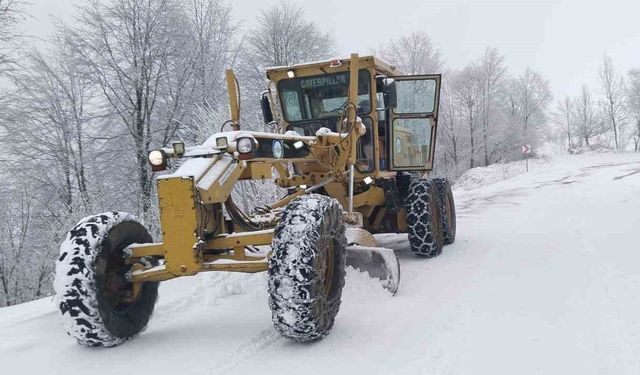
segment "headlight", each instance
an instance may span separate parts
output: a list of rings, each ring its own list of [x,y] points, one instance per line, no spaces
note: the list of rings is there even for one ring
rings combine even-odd
[[[219,149],[226,149],[228,146],[228,141],[226,136],[222,136],[224,137],[220,137],[216,138],[216,148]]]
[[[165,163],[165,158],[163,153],[159,150],[154,150],[150,152],[149,151],[148,160],[149,158],[149,163],[153,166],[160,166]]]
[[[175,141],[177,142],[173,142],[172,146],[173,146],[174,155],[177,157],[182,157],[185,153],[185,146],[184,142],[180,141]]]
[[[160,150],[153,150],[149,152],[148,157],[149,162],[154,172],[158,171],[162,171],[166,170],[167,166],[167,156],[164,151]]]
[[[253,140],[248,137],[244,137],[237,140],[236,148],[239,153],[244,154],[252,152],[253,148]]]
[[[283,157],[284,155],[283,142],[280,140],[274,140],[272,144],[272,153],[274,157],[274,158],[278,159]]]

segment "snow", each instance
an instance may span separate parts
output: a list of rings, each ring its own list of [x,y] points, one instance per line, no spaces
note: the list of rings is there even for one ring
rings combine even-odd
[[[640,219],[640,154],[581,154],[530,163],[530,173],[522,172],[515,163],[506,174],[498,167],[470,172],[475,177],[454,187],[458,215],[457,242],[445,248],[442,255],[433,259],[418,258],[409,253],[405,235],[376,235],[381,246],[396,249],[403,270],[399,292],[392,298],[377,282],[349,267],[341,309],[331,334],[318,342],[300,345],[281,338],[272,327],[267,301],[265,275],[211,273],[164,282],[160,288],[160,299],[147,331],[132,341],[111,349],[91,349],[79,346],[65,334],[51,298],[0,309],[0,361],[4,373],[51,374],[114,374],[134,371],[138,374],[297,374],[470,374],[562,374],[625,374],[640,373],[640,255],[637,237]]]
[[[454,185],[454,189],[463,190],[473,189],[500,181],[504,180],[522,173],[526,172],[525,160],[506,163],[498,163],[485,167],[479,167],[468,170],[461,175],[456,181]],[[533,169],[541,169],[541,166],[547,162],[545,158],[528,159],[529,167]]]

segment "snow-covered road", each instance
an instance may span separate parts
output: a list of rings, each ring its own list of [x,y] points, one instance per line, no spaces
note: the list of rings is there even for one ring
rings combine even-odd
[[[426,260],[410,255],[405,237],[396,235],[378,236],[385,246],[397,249],[403,271],[399,293],[393,298],[363,274],[349,270],[342,306],[332,333],[322,341],[310,344],[296,344],[279,337],[271,326],[264,275],[208,274],[166,282],[161,286],[159,303],[148,330],[135,340],[113,349],[92,349],[79,346],[64,333],[50,298],[0,310],[0,367],[2,374],[169,374],[392,374],[640,374],[640,154],[603,154],[566,157],[533,164],[532,171],[476,188],[477,180],[466,180],[455,192],[458,211],[458,233],[456,243],[446,247],[441,257]],[[498,180],[522,166],[493,167],[489,172]]]

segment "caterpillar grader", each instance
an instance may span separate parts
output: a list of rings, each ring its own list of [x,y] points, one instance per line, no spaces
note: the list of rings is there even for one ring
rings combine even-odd
[[[328,334],[339,310],[347,265],[368,273],[393,294],[399,289],[400,267],[393,250],[378,246],[374,233],[407,233],[412,252],[424,258],[440,255],[443,245],[455,241],[455,206],[448,180],[427,177],[433,168],[441,75],[406,75],[376,57],[353,54],[349,58],[266,69],[268,88],[260,98],[264,123],[270,125],[275,131],[261,132],[243,129],[240,119],[238,83],[232,70],[226,70],[230,117],[219,132],[195,147],[179,142],[148,152],[150,169],[165,174],[157,174],[157,191],[162,242],[154,242],[146,228],[129,213],[107,212],[82,219],[65,237],[56,266],[56,300],[66,331],[81,344],[91,346],[115,346],[135,336],[145,328],[155,306],[159,282],[210,271],[255,273],[266,271],[272,321],[278,333],[295,341],[314,341]],[[232,192],[240,181],[272,181],[283,190],[283,199],[247,212],[234,202]]]

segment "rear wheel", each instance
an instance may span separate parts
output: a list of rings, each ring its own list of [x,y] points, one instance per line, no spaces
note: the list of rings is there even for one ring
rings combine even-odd
[[[443,239],[441,225],[441,207],[439,196],[433,180],[419,179],[412,182],[409,187],[407,201],[407,231],[411,249],[415,254],[426,257],[434,257],[441,254],[443,245]]]
[[[454,198],[449,180],[445,178],[435,178],[433,180],[439,196],[441,210],[440,211],[442,235],[443,235],[443,242],[445,245],[453,243],[455,241],[456,231],[456,216]]]
[[[158,282],[145,282],[137,288],[125,278],[132,266],[125,263],[123,259],[123,251],[131,244],[152,242],[152,238],[146,229],[128,213],[108,212],[81,220],[67,235],[60,249],[60,256],[57,261],[55,281],[56,301],[62,316],[63,323],[69,335],[73,336],[81,344],[91,346],[115,346],[135,336],[145,328],[153,311],[157,296]],[[156,261],[146,260],[155,265]]]
[[[295,199],[288,204],[274,233],[268,271],[269,300],[274,326],[283,336],[301,342],[319,339],[328,334],[333,325],[340,306],[345,274],[345,257],[346,239],[341,205],[334,199],[316,194],[312,194]]]

